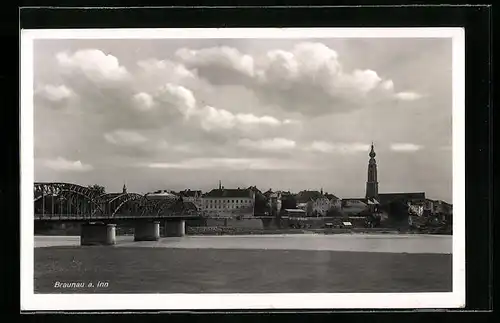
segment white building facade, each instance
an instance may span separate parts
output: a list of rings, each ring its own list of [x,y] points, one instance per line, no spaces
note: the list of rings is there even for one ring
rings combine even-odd
[[[204,216],[213,217],[222,217],[226,218],[237,217],[253,217],[254,213],[255,198],[255,194],[253,191],[246,189],[230,189],[218,188],[220,189],[215,189],[209,192],[202,197],[202,212]]]

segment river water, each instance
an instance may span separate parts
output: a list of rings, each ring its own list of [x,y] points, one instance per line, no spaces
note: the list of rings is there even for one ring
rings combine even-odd
[[[171,248],[212,249],[257,249],[280,250],[319,250],[365,252],[408,253],[419,253],[452,254],[452,236],[446,235],[402,234],[336,234],[332,235],[314,234],[284,234],[282,235],[203,236],[191,236],[162,238],[158,241],[146,242],[133,242],[133,236],[117,236],[115,247],[138,247]],[[67,246],[80,246],[80,236],[35,236],[34,243],[35,248],[40,247]]]

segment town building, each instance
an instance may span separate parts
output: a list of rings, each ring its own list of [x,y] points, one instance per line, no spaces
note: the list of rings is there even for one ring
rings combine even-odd
[[[269,209],[268,214],[271,215],[277,214],[282,208],[282,192],[280,191],[273,192],[271,188],[269,190],[263,193],[263,194],[267,200],[268,206],[269,204]]]
[[[331,207],[332,206],[331,202],[326,196],[322,195],[321,196],[317,198],[312,201],[312,206],[313,214],[315,214],[319,216],[325,216],[327,212]]]
[[[341,201],[341,211],[346,215],[356,215],[368,209],[368,199],[364,198],[343,198]]]
[[[186,189],[177,193],[178,196],[181,197],[184,202],[189,202],[193,203],[198,210],[202,210],[202,191],[200,190],[196,190]]]
[[[254,215],[255,193],[252,189],[228,189],[223,187],[219,181],[219,189],[213,189],[202,196],[202,214],[206,216],[217,217],[251,217]]]
[[[428,216],[437,216],[440,220],[445,221],[450,220],[453,211],[452,204],[446,202],[441,200],[434,200],[425,198],[427,199],[421,200],[416,200],[408,202],[409,207],[418,206],[422,208],[422,214]]]
[[[324,193],[322,188],[321,191],[309,191],[305,190],[300,192],[296,195],[297,204],[297,208],[305,211],[307,216],[326,216],[327,212],[334,207],[340,208],[340,199],[332,194]]]
[[[333,194],[325,193],[324,195],[330,202],[330,209],[333,208],[340,209],[341,207],[341,199],[334,195]]]
[[[175,194],[175,192],[167,190],[156,190],[158,191],[151,192],[146,194],[145,197],[151,200],[177,200],[178,198],[177,194]]]

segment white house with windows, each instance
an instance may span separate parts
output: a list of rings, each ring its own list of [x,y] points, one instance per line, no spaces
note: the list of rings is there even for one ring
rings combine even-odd
[[[318,214],[321,216],[325,216],[327,212],[332,206],[331,200],[329,199],[325,196],[322,196],[312,200],[312,208],[313,212]]]
[[[307,216],[311,216],[315,215],[320,216],[326,216],[327,212],[333,207],[337,207],[340,208],[340,200],[335,195],[326,193],[325,194],[321,188],[321,191],[302,191],[298,193],[296,197],[297,201],[297,208],[301,209],[306,211]]]
[[[228,218],[241,216],[242,217],[252,217],[254,214],[255,194],[252,190],[246,189],[226,189],[220,186],[219,189],[214,189],[202,196],[202,212],[205,216],[214,217],[223,217]]]

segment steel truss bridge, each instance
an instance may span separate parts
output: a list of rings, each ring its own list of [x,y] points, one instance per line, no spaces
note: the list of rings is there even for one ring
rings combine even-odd
[[[82,220],[87,221],[98,220],[155,218],[159,219],[170,218],[198,218],[198,211],[188,203],[184,203],[181,198],[173,197],[162,199],[147,198],[149,196],[135,193],[110,193],[100,194],[90,188],[70,183],[52,182],[34,183],[34,221],[57,220]]]

